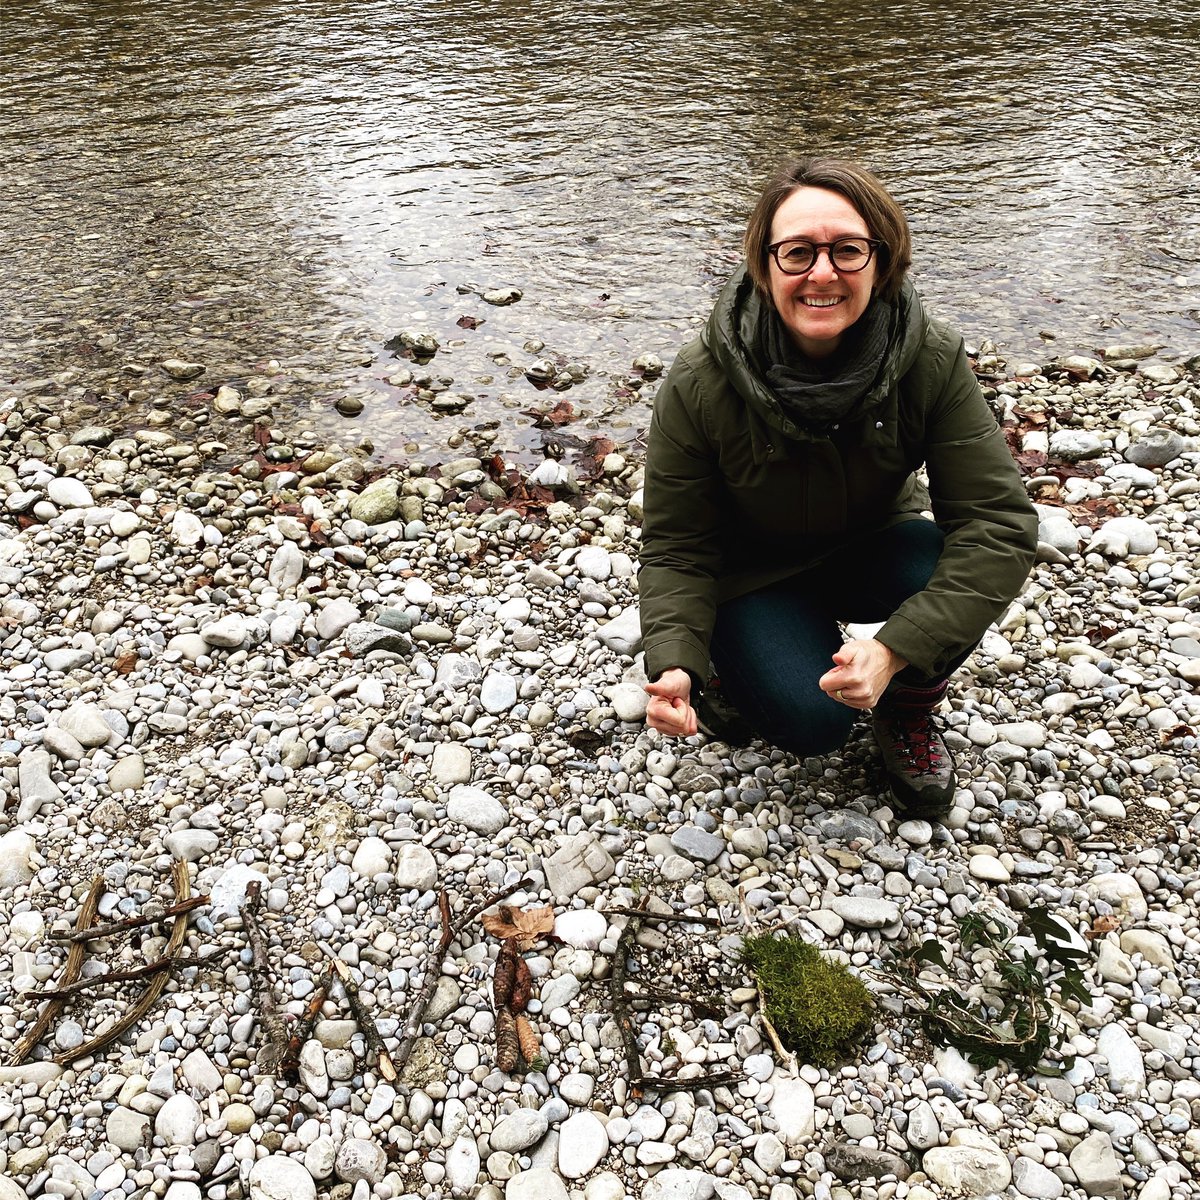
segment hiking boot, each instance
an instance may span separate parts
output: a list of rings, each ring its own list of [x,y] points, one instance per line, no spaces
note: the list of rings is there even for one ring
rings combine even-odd
[[[889,785],[902,814],[910,818],[935,819],[945,815],[952,805],[956,783],[953,760],[936,727],[933,711],[947,692],[947,683],[927,688],[892,686],[872,712],[873,733],[881,754]]]
[[[710,739],[723,741],[732,745],[745,745],[754,739],[755,733],[741,713],[732,705],[722,691],[719,678],[713,676],[706,684],[704,689],[694,703],[700,732],[704,733]]]

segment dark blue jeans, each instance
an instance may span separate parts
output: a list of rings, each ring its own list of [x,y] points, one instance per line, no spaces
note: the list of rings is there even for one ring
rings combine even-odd
[[[886,620],[904,600],[926,587],[943,548],[944,536],[932,522],[914,518],[841,547],[816,568],[718,606],[710,652],[720,680],[722,693],[760,737],[801,757],[824,754],[844,744],[859,711],[836,702],[818,688],[818,679],[834,666],[832,656],[843,642],[838,622],[869,623]],[[936,682],[907,667],[895,681],[920,686]]]

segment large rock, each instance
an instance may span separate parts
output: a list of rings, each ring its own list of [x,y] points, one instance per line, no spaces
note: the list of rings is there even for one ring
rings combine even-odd
[[[1120,1200],[1124,1195],[1124,1188],[1121,1178],[1122,1164],[1115,1153],[1109,1133],[1096,1131],[1076,1145],[1069,1154],[1069,1164],[1079,1183],[1088,1195],[1094,1197],[1108,1197]]]
[[[825,1147],[824,1154],[826,1166],[840,1179],[847,1181],[881,1177],[885,1175],[894,1175],[899,1179],[906,1179],[912,1170],[903,1158],[893,1153],[842,1142],[835,1142]]]
[[[1012,1174],[1008,1156],[989,1138],[975,1130],[964,1128],[955,1130],[950,1136],[950,1145],[931,1148],[923,1155],[921,1167],[924,1172],[948,1191],[956,1194],[977,1195],[994,1192],[1003,1192],[1011,1182]]]
[[[805,1081],[777,1071],[771,1079],[774,1090],[768,1107],[776,1123],[778,1136],[794,1151],[811,1141],[815,1130],[815,1097],[812,1087]],[[793,1153],[794,1158],[802,1155]]]
[[[353,499],[350,506],[350,514],[353,519],[361,521],[368,525],[379,525],[395,519],[400,512],[400,500],[397,481],[390,478],[383,478],[372,483]]]
[[[614,861],[593,834],[586,832],[564,838],[553,855],[543,861],[547,885],[552,895],[559,899],[567,899],[575,895],[581,888],[594,885],[610,877],[615,869]]]
[[[316,1186],[312,1177],[302,1164],[284,1154],[276,1153],[257,1160],[251,1168],[249,1175],[249,1186],[250,1200],[316,1200]]]
[[[34,873],[32,862],[35,845],[33,838],[19,828],[0,836],[0,889],[7,889],[24,885],[32,880]]]
[[[632,657],[637,653],[641,645],[640,613],[637,605],[630,605],[618,616],[597,629],[596,634],[601,643],[616,653]]]
[[[488,836],[496,834],[507,825],[509,818],[508,811],[502,803],[482,789],[459,784],[450,791],[447,804],[447,815],[449,819],[465,825],[475,832]]]
[[[580,1179],[596,1167],[610,1148],[605,1126],[593,1112],[578,1112],[563,1122],[559,1130],[558,1163],[560,1174],[569,1179]]]
[[[568,1189],[561,1177],[551,1169],[543,1167],[537,1167],[530,1170],[520,1172],[509,1179],[504,1189],[504,1200],[568,1200]]]
[[[526,1108],[521,1108],[499,1119],[490,1136],[490,1142],[493,1149],[514,1154],[518,1154],[539,1143],[548,1131],[548,1119],[540,1110]]]
[[[176,1093],[166,1100],[155,1117],[155,1132],[168,1146],[193,1147],[196,1142],[196,1131],[203,1119],[203,1114],[198,1103],[191,1096],[181,1093]]]
[[[1097,1037],[1096,1052],[1108,1062],[1108,1087],[1110,1092],[1116,1095],[1137,1098],[1144,1092],[1146,1085],[1146,1072],[1142,1054],[1133,1039],[1120,1024],[1111,1023],[1104,1026]]]

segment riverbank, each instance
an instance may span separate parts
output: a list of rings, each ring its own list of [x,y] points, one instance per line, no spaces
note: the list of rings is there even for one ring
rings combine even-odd
[[[945,825],[900,820],[887,806],[864,727],[841,755],[800,764],[767,748],[668,742],[644,731],[635,619],[640,470],[635,447],[569,443],[532,483],[492,459],[494,441],[464,442],[461,459],[379,471],[356,453],[291,445],[232,394],[223,413],[249,439],[231,474],[225,436],[207,443],[166,421],[122,438],[100,424],[80,429],[32,399],[8,406],[0,448],[0,607],[5,688],[0,696],[0,1056],[6,1062],[40,1006],[24,993],[60,978],[66,948],[48,935],[73,923],[96,874],[103,878],[99,920],[172,901],[171,862],[181,858],[212,905],[193,914],[167,990],[126,1041],[61,1069],[46,1057],[76,1049],[122,1012],[138,983],[75,997],[26,1066],[0,1068],[0,1200],[17,1195],[211,1197],[465,1195],[511,1200],[803,1196],[925,1200],[957,1194],[1183,1197],[1195,1188],[1200,1051],[1196,850],[1200,813],[1196,682],[1200,679],[1198,382],[1169,368],[1114,369],[1081,360],[991,388],[1043,517],[1041,558],[1025,590],[953,682],[944,713],[961,785]],[[841,1068],[787,1070],[762,1035],[736,945],[748,926],[788,928],[870,974],[915,935],[957,946],[957,919],[972,911],[1011,922],[1040,901],[1076,932],[1092,1002],[1065,1015],[1075,1065],[1061,1078],[983,1070],[922,1038],[917,1014],[880,986],[878,1021],[860,1056]],[[499,943],[472,923],[451,946],[404,1087],[383,1080],[336,987],[289,1082],[261,1069],[263,998],[239,913],[249,882],[261,884],[268,957],[283,1010],[300,1018],[332,954],[348,966],[393,1051],[438,936],[438,891],[456,914],[529,876],[510,904],[554,903],[557,937],[530,957],[543,1069],[509,1076],[496,1069],[490,978]],[[636,1014],[646,1070],[665,1075],[738,1071],[737,1083],[632,1097],[607,983],[627,909],[644,898],[721,924],[648,927],[637,938],[645,979],[717,996],[719,1017],[667,1003]],[[93,944],[83,974],[144,964],[165,947],[162,927]],[[959,953],[955,963],[985,991],[984,967]]]

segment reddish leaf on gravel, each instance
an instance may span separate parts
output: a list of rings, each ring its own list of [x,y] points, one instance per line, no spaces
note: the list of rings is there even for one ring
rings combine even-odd
[[[464,329],[473,330],[477,329],[484,321],[484,319],[468,315],[463,315],[456,321],[456,325]]]
[[[253,434],[255,442],[260,446],[264,447],[271,443],[271,435],[269,427],[264,425],[255,425]]]
[[[615,442],[602,436],[590,440],[580,453],[576,473],[578,478],[588,481],[598,479],[603,473],[603,461],[615,448]]]
[[[466,499],[464,507],[466,512],[474,515],[485,511],[492,507],[490,503],[477,493],[473,493]]]
[[[573,420],[575,416],[574,408],[569,401],[561,400],[549,410],[524,410],[522,414],[532,417],[536,428],[555,428],[566,424]]]
[[[137,664],[139,655],[135,652],[128,652],[117,657],[114,661],[114,668],[118,674],[126,675],[132,672]]]

